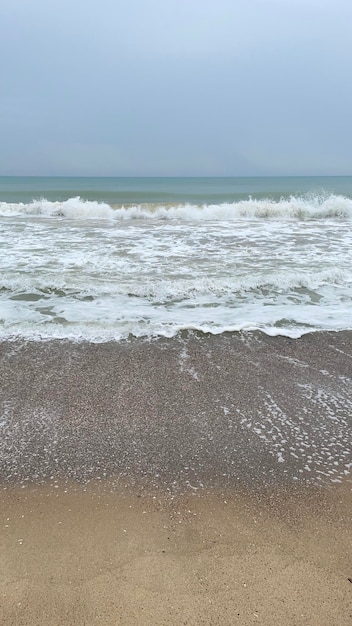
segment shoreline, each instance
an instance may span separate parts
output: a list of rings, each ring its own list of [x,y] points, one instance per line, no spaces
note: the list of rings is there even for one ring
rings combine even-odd
[[[96,345],[117,344],[121,345],[137,343],[153,344],[163,342],[182,341],[192,339],[203,339],[221,337],[239,337],[250,339],[256,337],[260,339],[298,341],[308,339],[316,335],[341,335],[352,336],[352,329],[346,328],[312,328],[302,331],[302,334],[291,333],[269,332],[262,327],[225,327],[221,331],[217,329],[213,331],[192,326],[188,327],[183,326],[172,334],[168,335],[160,334],[143,335],[138,336],[132,333],[120,337],[107,336],[63,335],[59,335],[35,333],[28,333],[16,332],[12,334],[0,336],[0,344],[45,344],[49,343],[56,344],[89,345]],[[270,330],[278,330],[273,325]],[[295,326],[293,330],[299,328]]]

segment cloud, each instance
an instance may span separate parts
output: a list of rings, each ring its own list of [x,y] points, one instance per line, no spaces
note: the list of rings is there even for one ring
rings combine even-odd
[[[2,139],[0,166],[2,174],[28,173],[39,174],[170,174],[239,175],[266,173],[348,173],[352,166],[350,154],[351,134],[349,122],[352,96],[349,74],[352,46],[349,30],[352,7],[348,1],[333,3],[322,0],[254,0],[250,3],[240,0],[177,0],[130,0],[129,4],[110,0],[93,1],[14,0],[0,9],[3,34],[0,44],[0,58],[3,94],[0,103],[0,131]]]

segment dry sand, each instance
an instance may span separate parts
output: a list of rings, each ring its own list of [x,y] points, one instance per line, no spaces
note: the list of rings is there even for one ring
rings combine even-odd
[[[24,624],[40,626],[107,624],[137,625],[186,624],[230,625],[234,624],[344,626],[352,623],[352,564],[350,516],[351,506],[350,486],[340,487],[331,492],[310,490],[303,492],[274,491],[248,494],[211,492],[166,498],[158,494],[146,496],[129,490],[116,492],[103,491],[101,486],[90,485],[88,489],[71,486],[6,489],[1,496],[1,528],[0,623],[6,626]]]

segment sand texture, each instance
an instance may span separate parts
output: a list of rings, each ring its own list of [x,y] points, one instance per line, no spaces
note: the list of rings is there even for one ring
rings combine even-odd
[[[174,339],[97,344],[62,341],[38,342],[0,342],[1,405],[0,426],[0,623],[7,626],[126,625],[276,625],[343,626],[352,623],[352,494],[351,490],[352,376],[352,333],[315,333],[298,340],[265,337],[259,333],[212,336],[186,334]]]
[[[5,491],[1,499],[1,518],[0,623],[10,626],[20,624],[54,626],[83,624],[126,625],[192,624],[225,625],[238,624],[336,626],[350,625],[352,619],[351,548],[351,494],[342,490],[326,496],[312,492],[303,495],[274,492],[263,495],[204,493],[200,496],[180,496],[167,501],[159,497],[140,497],[136,494],[99,493],[99,489],[91,486],[87,492],[48,488]]]
[[[115,477],[178,490],[208,486],[243,486],[250,488],[266,485],[290,484],[294,481],[304,484],[338,484],[351,474],[352,462],[351,443],[352,421],[352,333],[316,333],[297,340],[254,334],[210,336],[188,335],[173,339],[100,344],[60,342],[0,342],[1,402],[2,407],[0,451],[2,482],[14,483],[72,479],[83,482],[96,478]]]

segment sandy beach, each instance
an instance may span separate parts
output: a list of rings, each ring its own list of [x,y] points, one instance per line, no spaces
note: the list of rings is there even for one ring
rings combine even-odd
[[[134,492],[101,492],[101,486],[90,486],[86,492],[81,487],[9,489],[1,494],[1,548],[0,607],[1,623],[10,625],[123,624],[245,624],[346,625],[351,623],[352,610],[351,557],[351,492],[341,488],[332,492],[275,492],[256,494],[237,494],[214,492],[182,496],[167,500],[160,495],[146,497]]]
[[[0,453],[1,459],[0,622],[7,625],[126,624],[271,624],[348,625],[352,620],[351,517],[351,333],[316,333],[297,340],[253,334],[213,337],[188,334],[172,340],[137,341],[104,344],[14,341],[1,343],[2,408]]]

